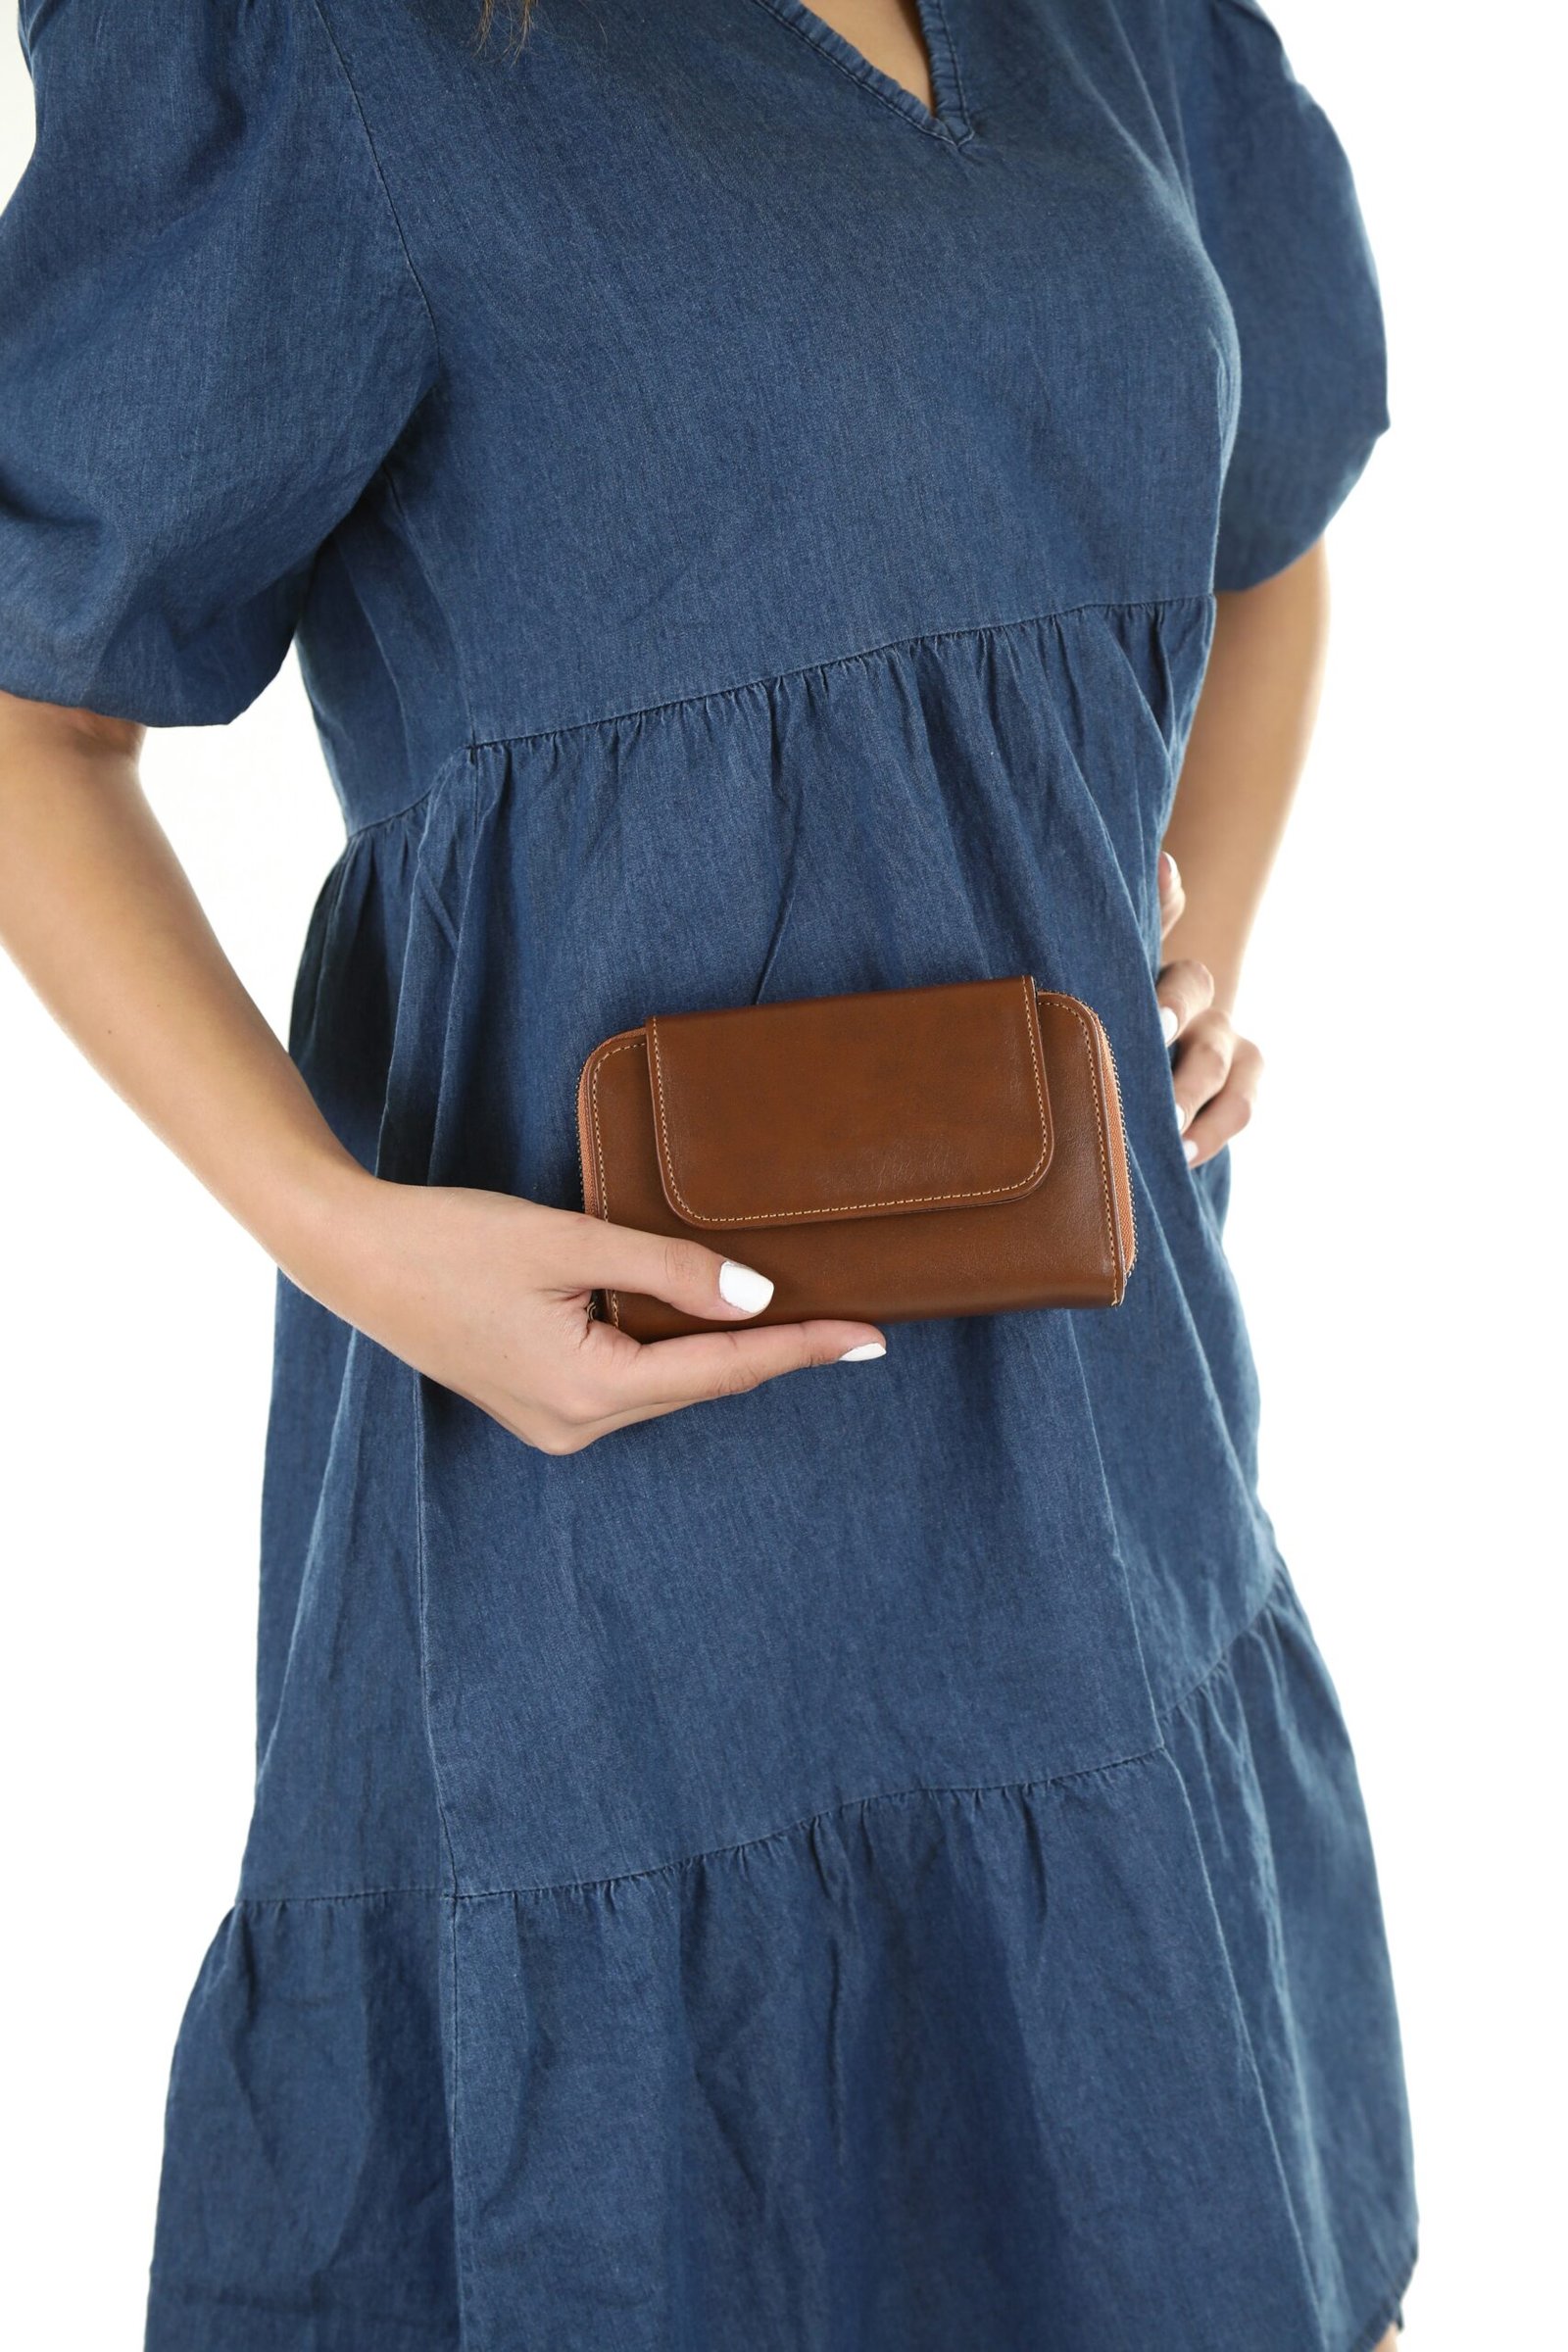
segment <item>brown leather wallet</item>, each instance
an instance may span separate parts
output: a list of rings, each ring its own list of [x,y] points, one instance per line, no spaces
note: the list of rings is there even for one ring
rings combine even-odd
[[[1020,976],[656,1015],[600,1043],[583,1065],[576,1101],[586,1211],[621,1225],[697,1240],[759,1268],[776,1284],[759,1324],[827,1316],[885,1321],[1120,1303],[1136,1253],[1134,1213],[1114,1059],[1100,1020],[1083,1003]],[[604,1292],[599,1311],[640,1341],[718,1327],[640,1294]]]

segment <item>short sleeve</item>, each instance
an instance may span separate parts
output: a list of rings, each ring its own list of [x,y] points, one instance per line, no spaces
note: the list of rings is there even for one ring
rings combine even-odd
[[[22,695],[159,725],[232,718],[276,672],[290,642],[317,550],[362,495],[436,376],[435,334],[354,98],[318,0],[22,0],[22,35],[33,81],[38,130],[33,155],[0,225],[0,686]]]
[[[1184,125],[1200,234],[1233,310],[1240,345],[1240,413],[1221,502],[1215,575],[1217,588],[1246,588],[1286,567],[1316,540],[1354,484],[1387,421],[1383,318],[1377,278],[1348,160],[1328,121],[1292,72],[1275,30],[1254,0],[1184,0],[1187,36]]]

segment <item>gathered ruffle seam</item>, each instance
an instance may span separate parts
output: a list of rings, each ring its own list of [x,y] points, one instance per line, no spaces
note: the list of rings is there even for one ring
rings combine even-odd
[[[1208,592],[1191,591],[1155,598],[1090,600],[1016,617],[919,632],[721,686],[670,697],[644,705],[529,730],[470,740],[449,754],[425,792],[404,807],[350,829],[346,846],[419,814],[444,787],[455,767],[486,752],[507,752],[602,730],[776,689],[801,679],[855,667],[886,657],[965,639],[996,638],[1051,626],[1083,614],[1156,612],[1210,602]]]
[[[1276,1562],[1262,1598],[1250,1618],[1229,1636],[1220,1651],[1205,1671],[1184,1691],[1156,1710],[1155,1720],[1163,1728],[1188,1710],[1223,1673],[1229,1671],[1242,1644],[1257,1632],[1265,1620],[1275,1613],[1286,1594],[1287,1579],[1283,1562]]]
[[[919,1799],[1039,1795],[1057,1788],[1118,1772],[1165,1753],[1161,1742],[1056,1774],[983,1784],[917,1785],[843,1799],[772,1830],[663,1862],[591,1878],[476,1888],[430,1886],[374,1887],[322,1893],[237,1896],[236,1910],[370,1900],[400,1896],[433,1896],[456,1903],[597,1892],[684,1872],[790,1840],[845,1816]],[[1191,1705],[1229,1665],[1241,1644],[1253,1636],[1280,1600],[1283,1570],[1277,1568],[1263,1600],[1251,1617],[1235,1633],[1217,1659],[1181,1698],[1167,1706],[1154,1719],[1162,1725]]]

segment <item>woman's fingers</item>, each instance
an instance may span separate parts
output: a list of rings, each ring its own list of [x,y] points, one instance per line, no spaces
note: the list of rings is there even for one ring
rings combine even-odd
[[[886,1350],[875,1326],[850,1318],[760,1327],[750,1319],[766,1310],[773,1289],[765,1274],[700,1242],[613,1225],[589,1215],[484,1191],[395,1184],[366,1175],[352,1260],[317,1296],[393,1353],[491,1416],[514,1437],[547,1453],[570,1453],[623,1421],[749,1389],[790,1370]],[[646,1347],[584,1311],[599,1287],[659,1297],[715,1329]]]
[[[1173,1043],[1213,1001],[1214,985],[1212,975],[1206,966],[1193,959],[1178,959],[1163,966],[1158,976],[1156,991],[1163,1030],[1167,1044]]]
[[[1199,1113],[1227,1084],[1238,1040],[1227,1016],[1214,1007],[1200,1012],[1184,1029],[1174,1056],[1173,1087],[1178,1127],[1185,1133]]]
[[[855,1351],[857,1360],[872,1360],[858,1350],[885,1352],[884,1337],[873,1325],[848,1320],[827,1319],[742,1331],[693,1334],[641,1345],[629,1342],[630,1353],[617,1350],[603,1358],[610,1413],[641,1415],[748,1393],[765,1382],[791,1372],[836,1364]],[[624,1340],[626,1335],[608,1333],[600,1326],[600,1337]]]
[[[771,1326],[745,1331],[695,1334],[642,1345],[608,1324],[597,1321],[586,1324],[551,1384],[547,1417],[535,1416],[525,1434],[532,1444],[551,1453],[572,1453],[616,1428],[684,1407],[745,1394],[785,1373],[851,1360],[867,1361],[886,1352],[881,1334],[866,1324],[833,1321]]]
[[[610,1224],[586,1215],[562,1214],[551,1218],[543,1288],[551,1303],[544,1339],[550,1372],[544,1397],[518,1432],[547,1452],[568,1453],[632,1421],[746,1392],[788,1372],[885,1353],[883,1335],[870,1323],[835,1319],[692,1334],[644,1345],[606,1322],[582,1317],[582,1295],[600,1287],[653,1296],[704,1320],[739,1322],[764,1309],[772,1294],[772,1282],[756,1268],[694,1241]]]
[[[1168,852],[1160,851],[1156,865],[1161,936],[1166,937],[1185,911],[1185,895],[1178,866]]]
[[[1208,1159],[1249,1123],[1254,1110],[1263,1066],[1261,1054],[1250,1040],[1236,1038],[1227,1076],[1220,1087],[1187,1124],[1182,1147],[1191,1166],[1197,1166]]]
[[[612,1224],[585,1214],[575,1219],[575,1232],[551,1234],[551,1287],[627,1290],[658,1298],[703,1319],[738,1322],[764,1309],[772,1296],[773,1281],[748,1263],[694,1241]]]
[[[1238,1036],[1227,1013],[1214,1004],[1214,981],[1208,968],[1197,960],[1177,959],[1160,969],[1156,991],[1166,1040],[1172,1045],[1172,1083],[1177,1123],[1189,1164],[1195,1166],[1211,1156],[1250,1119],[1263,1062],[1255,1045]]]

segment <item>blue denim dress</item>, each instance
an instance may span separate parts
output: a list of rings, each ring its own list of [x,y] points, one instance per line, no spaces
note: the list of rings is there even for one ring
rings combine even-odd
[[[347,827],[307,939],[291,1048],[336,1132],[385,1176],[580,1203],[572,1089],[590,1048],[649,1012],[1028,971],[1100,1010],[1121,1062],[1142,1252],[1124,1307],[895,1326],[885,1363],[801,1375],[548,1458],[282,1285],[264,1509],[256,1807],[237,1898],[202,1967],[174,2056],[147,2343],[163,2352],[1365,2352],[1396,2313],[1415,2238],[1401,2065],[1373,1865],[1342,1716],[1255,1489],[1255,1379],[1221,1238],[1230,1164],[1185,1165],[1156,1008],[1156,858],[1222,589],[1275,573],[1320,534],[1385,423],[1380,305],[1345,158],[1250,0],[922,0],[934,113],[794,0],[543,0],[522,52],[473,45],[471,0],[23,0],[41,137],[0,236],[0,681],[16,692],[171,726],[231,719],[297,647]]]

